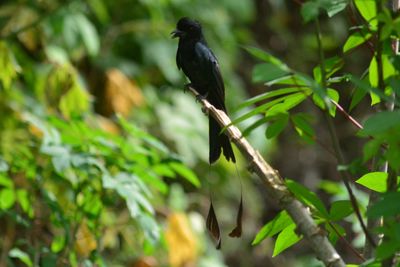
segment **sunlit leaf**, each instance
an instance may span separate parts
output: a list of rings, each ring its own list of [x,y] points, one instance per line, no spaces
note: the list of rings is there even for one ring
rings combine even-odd
[[[12,248],[8,253],[8,255],[9,257],[18,259],[25,264],[25,265],[30,267],[33,266],[33,263],[28,253],[27,253],[23,251],[18,248]]]
[[[252,242],[252,245],[256,245],[258,244],[266,238],[271,237],[275,235],[290,225],[294,223],[293,222],[289,215],[288,215],[286,211],[282,211],[279,213],[274,218],[274,219],[269,222],[261,228]]]
[[[376,18],[377,14],[377,10],[376,1],[374,0],[354,0],[355,5],[357,9],[365,20],[371,24],[371,26],[376,27],[378,22]]]
[[[372,36],[373,35],[369,33],[365,33],[365,34],[361,31],[357,31],[355,32],[349,36],[345,43],[343,47],[343,52],[345,53],[359,46],[369,40]]]
[[[388,173],[384,172],[371,172],[364,175],[360,178],[356,180],[356,183],[360,184],[374,191],[384,193],[382,192],[386,192],[387,187],[387,183]]]
[[[274,257],[278,255],[285,250],[298,242],[303,238],[299,237],[296,232],[296,224],[291,224],[280,232],[275,243],[273,254],[272,256]]]

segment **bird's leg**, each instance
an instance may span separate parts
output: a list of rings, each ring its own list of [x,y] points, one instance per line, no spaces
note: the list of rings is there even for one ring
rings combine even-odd
[[[202,95],[199,92],[194,86],[192,83],[188,83],[184,85],[184,92],[186,92],[188,90],[195,89],[193,90],[197,93],[195,97],[196,97],[196,101],[199,102],[202,100],[207,98],[208,96],[208,91],[206,94]]]
[[[202,95],[200,94],[196,95],[196,101],[199,102],[207,98],[208,96],[208,91],[206,94]]]

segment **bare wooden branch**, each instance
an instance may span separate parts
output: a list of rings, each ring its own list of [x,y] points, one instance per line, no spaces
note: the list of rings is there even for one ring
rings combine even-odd
[[[217,120],[221,127],[227,127],[225,133],[241,152],[249,164],[249,171],[254,172],[261,180],[265,186],[267,193],[278,202],[281,207],[287,211],[297,226],[297,233],[301,234],[309,243],[316,255],[326,266],[335,267],[344,267],[345,263],[327,238],[324,232],[316,224],[312,218],[310,213],[307,208],[290,193],[283,180],[280,176],[278,171],[272,168],[264,159],[249,143],[242,135],[239,129],[235,126],[231,124],[231,120],[222,110],[218,110],[205,99],[200,97],[196,90],[189,86],[188,88],[199,100],[203,106],[204,111]]]

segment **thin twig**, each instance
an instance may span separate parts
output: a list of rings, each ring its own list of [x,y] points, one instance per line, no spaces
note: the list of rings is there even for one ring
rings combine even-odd
[[[357,200],[352,189],[350,185],[350,179],[345,172],[339,171],[342,180],[346,188],[349,195],[350,201],[352,205],[357,218],[365,235],[367,240],[374,246],[376,245],[370,234],[362,217],[358,204]],[[341,149],[334,124],[332,120],[328,111],[324,112],[328,126],[328,128],[331,138],[333,147],[335,151],[338,162],[342,166],[345,162],[344,157]],[[315,21],[316,29],[316,36],[318,47],[320,64],[321,68],[322,84],[323,88],[327,88],[326,79],[326,73],[324,63],[325,60],[322,45],[322,39],[320,27],[318,17]]]

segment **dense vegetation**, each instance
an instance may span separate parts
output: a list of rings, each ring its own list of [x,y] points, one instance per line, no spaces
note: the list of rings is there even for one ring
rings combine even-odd
[[[168,36],[181,16],[190,16],[202,22],[208,42],[219,59],[225,82],[229,114],[254,146],[282,175],[292,193],[309,208],[310,212],[346,263],[369,266],[392,266],[400,247],[399,224],[400,114],[399,50],[400,18],[388,2],[381,0],[238,1],[184,0],[148,1],[62,0],[12,0],[0,3],[0,266],[317,266],[321,264],[296,231],[296,226],[286,212],[279,209],[278,203],[266,195],[262,184],[247,173],[245,160],[238,155],[237,167],[221,159],[216,165],[208,166],[208,122],[192,95],[183,92],[184,77],[175,64],[176,42]],[[223,237],[222,251],[216,251],[203,222],[212,195]],[[243,238],[228,240],[227,234],[234,226],[242,187],[244,203]]]

